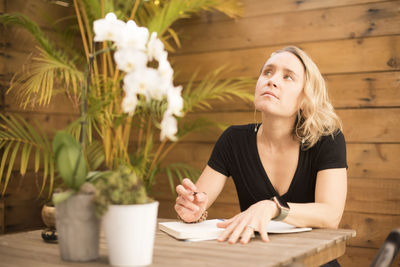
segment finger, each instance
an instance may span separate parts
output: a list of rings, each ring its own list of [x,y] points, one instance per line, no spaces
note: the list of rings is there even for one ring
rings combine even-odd
[[[176,188],[176,193],[177,191],[178,195],[183,196],[181,197],[188,199],[186,200],[193,201],[194,199],[193,192],[186,190],[183,185],[178,185]]]
[[[254,233],[255,229],[251,227],[247,226],[246,226],[242,234],[240,242],[242,244],[247,244],[251,238]],[[254,224],[249,224],[252,225]]]
[[[259,226],[258,231],[260,235],[263,242],[268,242],[269,240],[268,234],[267,231],[267,226],[269,222],[270,221],[262,221]]]
[[[196,199],[199,203],[203,203],[207,201],[208,199],[208,197],[206,193],[204,192],[200,192],[196,194],[195,195],[195,201]]]
[[[244,222],[246,221],[242,221],[241,223],[237,225],[231,234],[228,240],[228,243],[233,244],[235,244],[245,229],[247,223]]]
[[[190,190],[191,191],[196,192],[197,190],[197,188],[193,182],[188,178],[184,178],[182,181],[182,184],[185,188]]]
[[[217,223],[217,227],[222,228],[226,228],[236,219],[238,215],[235,216],[231,218]]]
[[[192,202],[185,199],[181,197],[178,197],[176,203],[177,204],[182,206],[190,210],[196,212],[200,210],[199,206],[198,206]]]
[[[231,234],[235,228],[239,223],[239,220],[236,220],[232,222],[220,236],[219,236],[217,240],[221,242],[226,240]]]

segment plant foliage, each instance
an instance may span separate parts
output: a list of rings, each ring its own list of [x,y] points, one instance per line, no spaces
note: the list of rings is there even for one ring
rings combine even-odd
[[[181,120],[178,135],[178,142],[170,143],[164,141],[160,143],[154,140],[155,132],[159,130],[159,126],[154,124],[165,109],[163,103],[149,109],[144,105],[138,106],[136,112],[140,113],[141,120],[131,120],[128,115],[122,113],[120,105],[123,95],[123,90],[120,85],[124,76],[115,66],[113,55],[108,43],[93,45],[93,21],[103,17],[107,12],[114,11],[121,20],[133,19],[141,26],[146,26],[152,31],[156,31],[167,49],[171,52],[180,47],[179,37],[172,27],[177,20],[187,18],[201,11],[218,10],[233,18],[239,17],[242,11],[240,1],[236,0],[153,0],[147,1],[99,0],[74,0],[75,20],[66,17],[63,21],[74,22],[67,28],[75,31],[74,36],[80,36],[82,46],[78,47],[71,42],[60,42],[56,40],[67,40],[59,30],[59,38],[53,39],[47,36],[34,21],[21,14],[0,14],[0,20],[4,25],[21,27],[27,30],[37,41],[39,45],[36,52],[20,71],[13,78],[7,92],[16,94],[23,109],[33,105],[47,106],[56,94],[66,94],[77,108],[82,99],[81,88],[85,82],[85,77],[92,75],[88,93],[86,97],[88,110],[85,118],[86,124],[87,144],[79,150],[74,140],[80,140],[82,117],[67,127],[66,131],[74,136],[66,143],[57,143],[52,147],[40,126],[30,124],[20,116],[8,114],[0,116],[0,148],[5,149],[0,159],[0,181],[3,185],[2,195],[7,188],[17,156],[21,158],[19,171],[23,175],[31,161],[35,171],[43,170],[42,194],[46,185],[49,185],[49,195],[53,189],[54,179],[54,165],[58,166],[60,176],[70,177],[72,187],[77,187],[82,181],[85,174],[100,167],[111,170],[119,170],[119,166],[130,166],[135,175],[142,177],[145,187],[149,190],[154,183],[156,174],[166,172],[173,192],[174,183],[173,177],[180,179],[182,175],[195,177],[196,173],[193,168],[179,163],[166,165],[162,163],[174,146],[190,132],[221,124],[202,118],[189,122]],[[221,79],[223,72],[230,70],[222,67],[211,72],[198,83],[196,73],[184,87],[183,92],[185,116],[199,109],[213,109],[209,101],[230,101],[234,96],[246,101],[251,100],[253,96],[247,89],[254,86],[254,80],[249,78]],[[75,159],[83,156],[84,160],[73,173],[62,169],[64,160],[72,164]],[[92,70],[88,71],[87,67],[90,57],[94,51],[104,49],[104,53],[95,57]],[[60,161],[55,163],[55,155],[60,156]],[[63,150],[70,145],[71,149]]]

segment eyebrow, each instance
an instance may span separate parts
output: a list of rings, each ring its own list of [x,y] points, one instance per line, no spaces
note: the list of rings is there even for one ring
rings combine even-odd
[[[287,68],[283,68],[284,71],[292,74],[297,77],[299,76],[292,70]],[[269,65],[265,65],[263,66],[261,71],[262,71],[266,68],[264,67],[272,67],[276,68],[276,65],[274,64],[267,64]]]

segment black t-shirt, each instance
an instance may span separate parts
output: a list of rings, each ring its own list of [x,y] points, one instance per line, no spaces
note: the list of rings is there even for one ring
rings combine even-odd
[[[253,204],[259,201],[271,198],[277,194],[270,181],[264,169],[258,153],[257,142],[257,134],[254,130],[255,126],[253,123],[248,125],[232,126],[225,130],[216,143],[208,163],[211,168],[227,176],[232,176],[235,184],[240,204],[241,211],[243,211]],[[331,135],[322,137],[312,148],[305,150],[300,149],[297,168],[288,190],[285,194],[281,196],[285,201],[295,203],[306,203],[315,202],[315,194],[316,178],[318,171],[326,169],[337,168],[347,168],[346,155],[346,146],[343,134],[338,130],[333,139]]]

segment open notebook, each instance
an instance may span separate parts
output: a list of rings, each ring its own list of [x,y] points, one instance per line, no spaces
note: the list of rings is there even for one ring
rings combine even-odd
[[[207,220],[200,223],[190,224],[179,222],[159,222],[159,229],[163,231],[177,239],[181,240],[192,241],[213,240],[218,238],[218,236],[225,230],[222,228],[218,228],[216,224],[222,220],[215,219],[213,220]],[[298,232],[311,231],[313,228],[299,228],[289,224],[283,222],[275,221],[270,221],[267,227],[268,233],[294,233]]]

